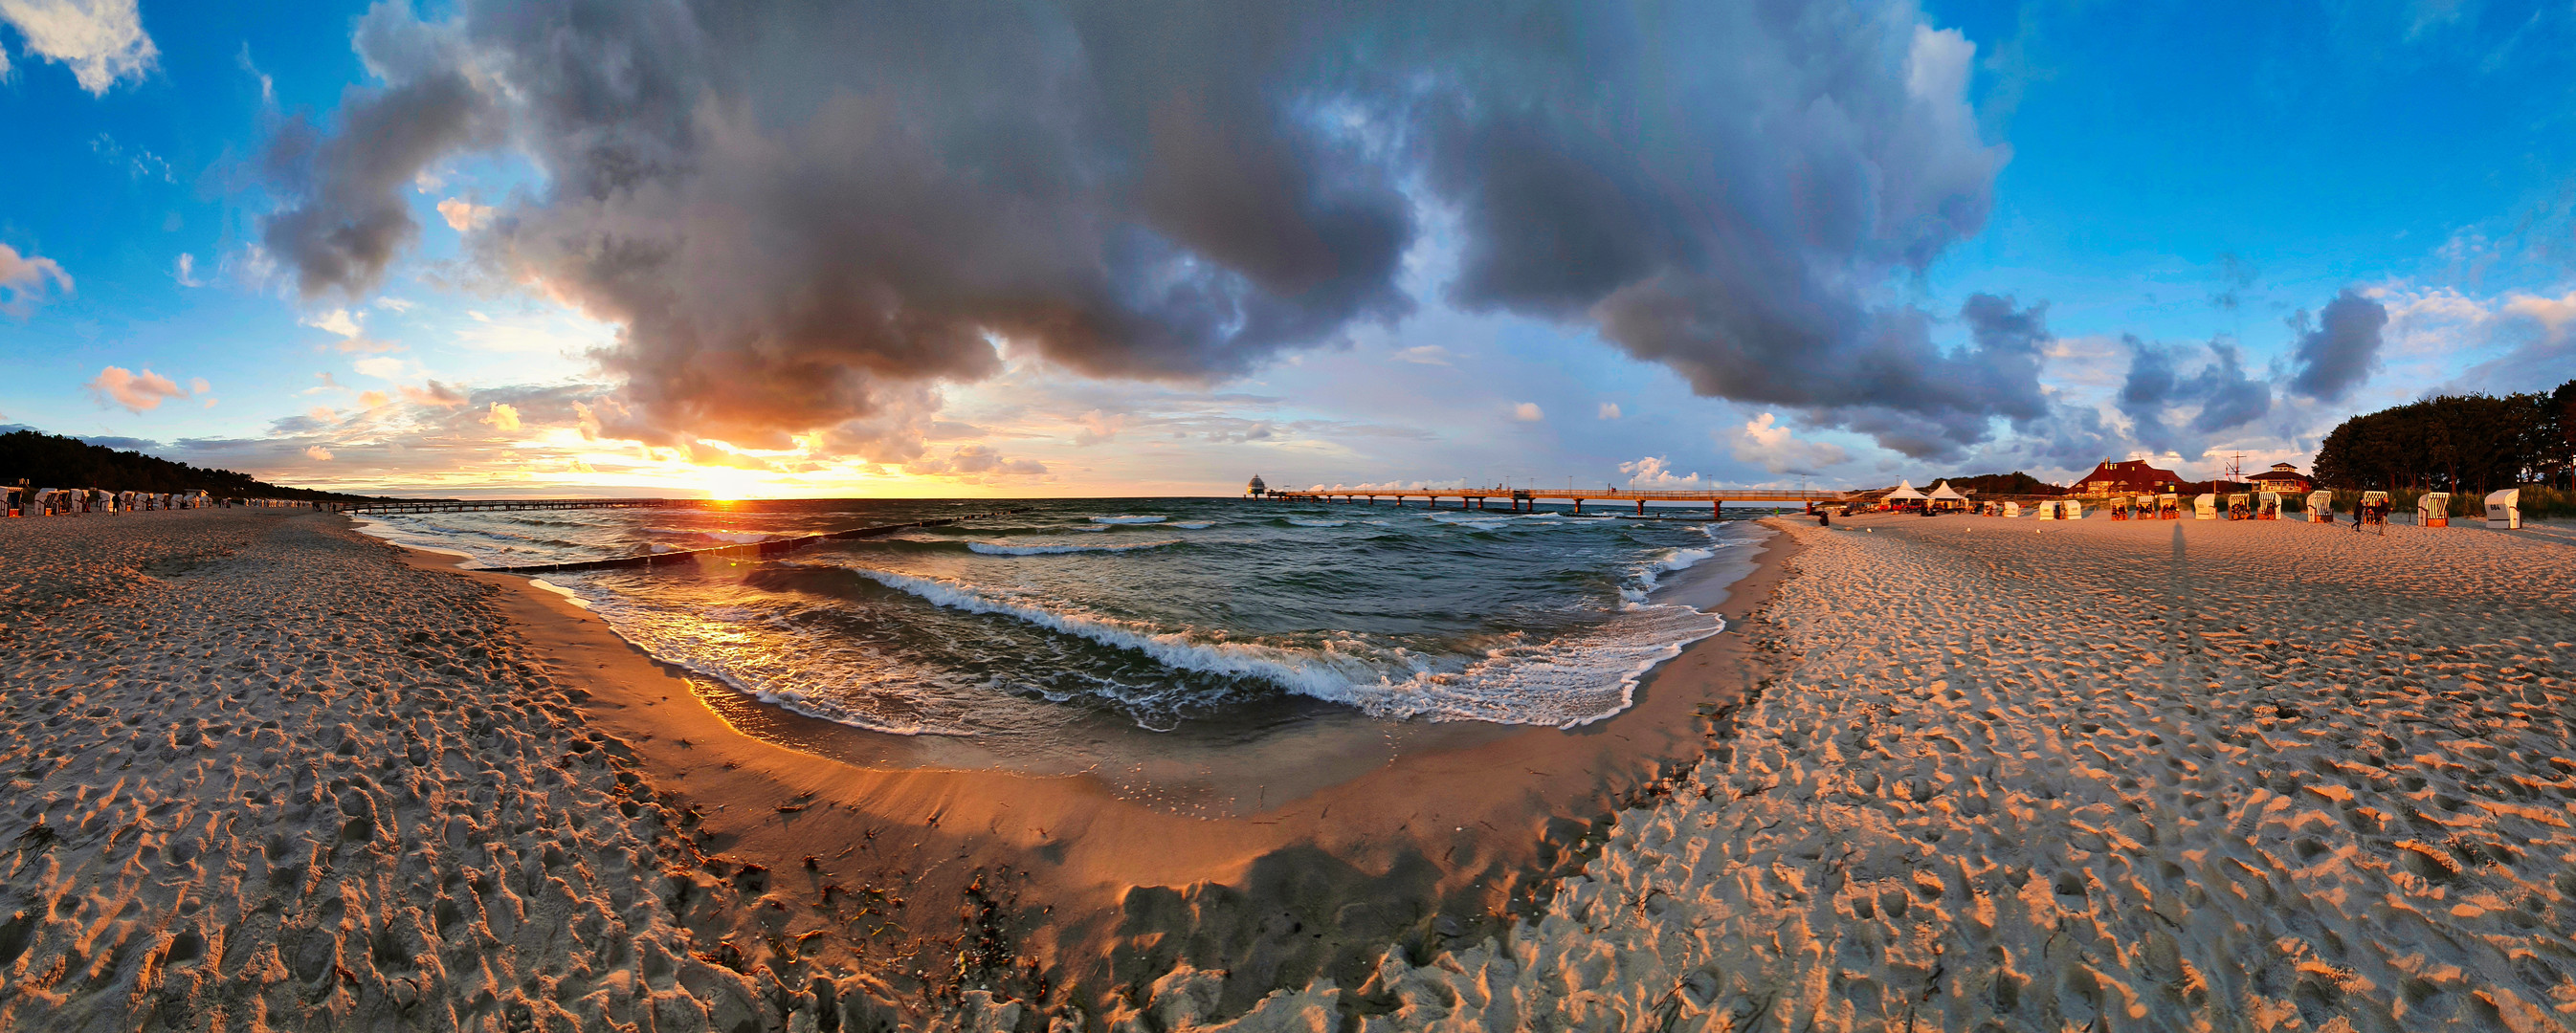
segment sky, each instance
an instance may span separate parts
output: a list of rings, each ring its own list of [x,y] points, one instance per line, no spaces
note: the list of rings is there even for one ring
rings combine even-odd
[[[2064,483],[2103,459],[2149,458],[2193,478],[2309,457],[2342,418],[2434,393],[2544,391],[2576,375],[2576,10],[2460,0],[2220,5],[2029,3],[953,4],[910,10],[651,2],[190,5],[107,0],[0,0],[0,422],[298,485],[404,495],[992,496],[1230,494],[1256,473],[1274,486],[1499,484],[1858,487],[2018,469]]]

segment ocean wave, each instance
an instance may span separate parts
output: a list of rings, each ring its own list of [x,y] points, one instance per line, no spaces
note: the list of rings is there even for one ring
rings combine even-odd
[[[1092,516],[1088,518],[1091,522],[1099,524],[1149,524],[1164,522],[1169,517],[1162,515],[1118,515],[1116,516]]]
[[[1297,526],[1308,527],[1337,527],[1344,526],[1349,522],[1344,520],[1330,520],[1291,516],[1284,518],[1286,523]]]
[[[1182,544],[1180,538],[1129,543],[1112,544],[1017,543],[988,541],[975,541],[967,543],[967,549],[985,555],[1019,556],[1096,553],[1122,553]]]
[[[1187,521],[1183,522],[1176,522],[1169,525],[1174,528],[1196,530],[1208,528],[1214,525],[1209,521]]]
[[[1664,550],[1659,556],[1639,566],[1634,573],[1637,586],[1622,589],[1622,597],[1631,604],[1640,603],[1659,586],[1662,575],[1686,570],[1700,562],[1715,557],[1715,549],[1680,547]]]
[[[1136,622],[1060,609],[953,580],[851,566],[852,573],[943,607],[1011,618],[1110,647],[1138,652],[1174,669],[1267,681],[1295,693],[1356,707],[1375,716],[1396,719],[1464,720],[1571,727],[1611,716],[1631,706],[1638,679],[1690,643],[1723,630],[1725,623],[1714,615],[1679,605],[1629,605],[1600,623],[1568,635],[1533,643],[1516,641],[1448,671],[1435,668],[1438,658],[1397,650],[1420,667],[1391,670],[1335,649],[1301,649],[1239,642],[1208,642]]]

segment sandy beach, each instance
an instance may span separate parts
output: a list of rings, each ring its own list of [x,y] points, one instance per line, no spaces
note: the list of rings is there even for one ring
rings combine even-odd
[[[1731,628],[1657,670],[1631,712],[1576,731],[1422,724],[1361,751],[1329,724],[1255,762],[1340,766],[1275,800],[1212,808],[1187,778],[1045,777],[929,764],[899,740],[754,708],[655,664],[554,593],[365,539],[317,513],[220,511],[0,523],[11,805],[0,816],[10,869],[0,908],[0,1029],[1886,1029],[2565,1029],[2576,1015],[2576,786],[2567,676],[2576,659],[2576,558],[2555,534],[2393,528],[2385,537],[2299,524],[1860,518],[1825,529],[1790,520],[1724,606]]]
[[[565,599],[513,576],[454,571],[448,558],[386,547],[321,514],[217,511],[0,524],[11,654],[14,789],[31,802],[0,831],[16,847],[0,942],[0,1028],[1048,1028],[1159,1028],[1246,1013],[1273,1022],[1287,1001],[1372,980],[1389,951],[1419,956],[1504,935],[1600,850],[1599,817],[1665,794],[1768,664],[1732,632],[1699,642],[1648,677],[1630,711],[1577,729],[1373,721],[1346,713],[1308,714],[1227,767],[1041,776],[945,764],[937,740],[874,735],[765,708],[650,660]],[[1725,594],[1694,600],[1740,622],[1782,579],[1785,537]]]
[[[1782,1029],[2563,1030],[2576,1018],[2576,750],[2570,750],[2570,668],[2576,668],[2576,550],[2548,534],[2393,528],[2385,537],[2298,523],[2072,522],[1902,516],[1792,527],[1806,548],[1755,638],[1790,658],[1721,745],[1667,802],[1622,813],[1607,849],[1540,916],[1493,943],[1411,964],[1394,954],[1358,996],[1386,1010],[1388,1029]]]

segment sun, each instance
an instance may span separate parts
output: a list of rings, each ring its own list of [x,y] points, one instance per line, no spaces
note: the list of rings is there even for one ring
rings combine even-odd
[[[702,468],[698,473],[701,490],[712,500],[737,501],[757,495],[758,475],[751,471],[726,468]]]

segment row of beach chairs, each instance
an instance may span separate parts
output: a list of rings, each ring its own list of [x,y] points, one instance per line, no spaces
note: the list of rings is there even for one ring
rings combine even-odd
[[[309,508],[310,502],[274,499],[218,498],[203,490],[182,493],[114,492],[91,488],[34,488],[23,484],[0,486],[0,495],[5,495],[7,517],[13,518],[241,507],[264,508]]]
[[[2279,520],[2284,516],[2284,492],[2199,494],[2189,502],[2193,520]],[[2112,498],[2096,507],[2107,510],[2111,520],[2180,520],[2185,512],[2181,495],[2167,494]],[[2028,505],[2017,502],[1985,502],[1978,508],[1981,515],[2017,518],[2032,508],[2040,520],[2084,520],[2086,503],[2075,499],[2043,501]],[[2520,529],[2519,489],[2503,489],[2486,496],[2486,527],[2498,529]],[[2417,500],[2417,525],[2428,527],[2449,527],[2450,493],[2426,493]],[[2384,525],[2392,505],[2387,491],[2365,491],[2353,519],[2360,525]],[[2305,498],[2306,519],[2313,523],[2334,524],[2331,492],[2316,491]]]

